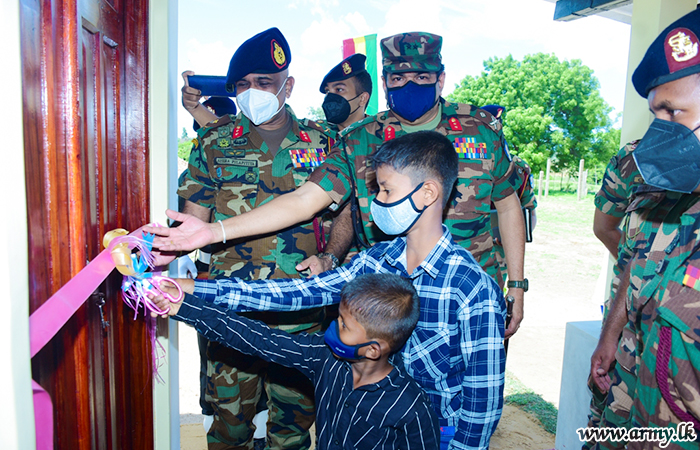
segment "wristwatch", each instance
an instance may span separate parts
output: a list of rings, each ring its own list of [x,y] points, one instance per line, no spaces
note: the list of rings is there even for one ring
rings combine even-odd
[[[317,254],[317,257],[321,258],[326,257],[330,258],[332,265],[331,270],[337,268],[339,264],[339,260],[338,259],[334,254],[326,252],[321,253]]]
[[[529,283],[527,278],[526,278],[522,280],[509,280],[507,284],[508,289],[509,288],[522,288],[524,292],[527,292],[529,288]]]

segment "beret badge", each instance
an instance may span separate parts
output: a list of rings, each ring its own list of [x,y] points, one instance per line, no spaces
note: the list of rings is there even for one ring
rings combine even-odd
[[[284,67],[286,60],[286,56],[283,49],[276,40],[272,40],[272,57],[275,64],[280,68]]]
[[[351,73],[352,69],[350,65],[346,60],[342,65],[342,69],[344,74],[347,75]]]
[[[698,53],[698,40],[693,32],[684,28],[675,30],[670,34],[667,40],[667,44],[670,54],[674,61],[680,63],[688,61],[695,57]]]

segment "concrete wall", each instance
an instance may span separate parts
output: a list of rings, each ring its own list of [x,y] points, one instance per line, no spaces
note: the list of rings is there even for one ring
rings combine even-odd
[[[150,159],[150,189],[151,221],[167,225],[166,208],[177,209],[177,109],[180,105],[177,66],[177,54],[178,0],[151,0],[149,15],[149,81]],[[163,365],[159,370],[159,375],[164,379],[164,384],[154,383],[154,448],[158,450],[180,449],[178,360],[177,324],[173,321],[159,319],[157,334],[158,341],[166,351]]]
[[[23,140],[22,99],[19,4],[16,0],[0,0],[0,59],[3,63],[3,69],[0,73],[0,84],[3,88],[3,107],[0,113],[0,122],[3,128],[3,164],[11,169],[3,172],[3,182],[12,188],[12,194],[4,196],[2,218],[0,222],[0,308],[3,312],[0,316],[0,429],[0,449],[35,449],[35,435],[31,386],[31,373],[29,352],[28,305],[28,264],[26,207]]]
[[[601,328],[601,321],[589,321],[585,322],[569,322],[566,326],[566,333],[559,405],[555,446],[556,450],[563,450],[580,449],[582,444],[579,440],[575,429],[585,427],[587,423],[591,394],[587,387],[587,380],[590,369],[590,358],[597,345]]]

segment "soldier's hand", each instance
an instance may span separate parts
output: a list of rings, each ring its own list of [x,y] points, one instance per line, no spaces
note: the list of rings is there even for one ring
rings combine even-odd
[[[611,381],[608,373],[615,360],[615,354],[617,350],[617,342],[608,342],[601,339],[591,357],[591,365],[590,374],[593,381],[600,390],[601,392],[605,393],[609,390]]]
[[[524,290],[517,288],[507,290],[507,295],[512,295],[515,299],[513,306],[511,320],[509,325],[505,332],[505,339],[509,339],[511,337],[517,332],[524,317]]]
[[[182,94],[182,102],[183,106],[187,111],[191,113],[197,108],[201,106],[200,101],[202,97],[201,95],[201,91],[189,86],[188,77],[196,74],[192,71],[184,71],[182,75],[184,82],[184,84],[181,90]]]
[[[155,234],[153,246],[161,252],[191,251],[209,244],[218,242],[224,238],[216,234],[215,231],[221,234],[221,229],[219,223],[207,223],[192,215],[181,213],[171,210],[166,210],[166,215],[173,220],[181,222],[179,226],[175,228],[148,226],[143,227],[144,232]]]
[[[296,270],[300,272],[309,269],[309,277],[322,273],[332,268],[333,262],[330,258],[320,258],[316,255],[313,255],[300,263],[296,266]]]

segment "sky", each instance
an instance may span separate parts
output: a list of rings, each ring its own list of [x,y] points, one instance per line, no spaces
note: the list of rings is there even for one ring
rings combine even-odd
[[[613,109],[612,118],[623,109],[629,46],[630,26],[609,19],[593,16],[569,22],[553,22],[554,4],[543,0],[271,0],[263,1],[179,0],[178,53],[179,73],[189,69],[200,75],[226,75],[231,57],[239,45],[257,33],[274,26],[280,29],[289,43],[291,53],[290,74],[296,79],[293,91],[287,102],[299,118],[308,116],[309,107],[319,107],[324,99],[318,87],[326,73],[342,60],[342,40],[377,33],[377,40],[405,31],[426,31],[443,37],[442,57],[447,81],[442,95],[447,96],[466,75],[478,76],[483,70],[483,61],[493,57],[504,58],[510,54],[519,61],[526,55],[540,52],[553,53],[561,60],[579,59],[593,70],[601,85],[601,95]],[[178,114],[178,130],[185,128],[192,137],[192,117],[180,106]],[[385,97],[380,93],[379,102],[380,110],[384,109]]]

